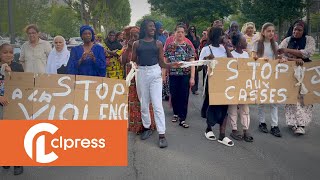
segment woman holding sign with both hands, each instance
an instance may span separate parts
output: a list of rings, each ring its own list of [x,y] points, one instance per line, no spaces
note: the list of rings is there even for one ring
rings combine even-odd
[[[293,26],[290,27],[288,31],[287,38],[282,41],[280,45],[279,53],[283,54],[286,58],[281,62],[290,61],[295,61],[298,66],[302,66],[304,63],[311,62],[310,57],[314,54],[315,50],[315,41],[312,37],[307,35],[308,30],[307,29],[307,25],[302,21],[300,20],[295,22]],[[311,122],[313,105],[305,105],[299,102],[295,105],[289,105],[289,104],[285,106],[285,111],[286,121],[289,127],[293,132],[294,134],[301,135],[305,134],[305,127]]]
[[[213,141],[217,139],[213,132],[212,127],[219,123],[220,126],[220,132],[218,142],[223,144],[227,146],[235,146],[232,140],[225,136],[226,125],[227,121],[227,115],[228,105],[209,105],[208,81],[206,81],[205,90],[205,97],[201,111],[201,116],[207,119],[207,127],[205,131],[205,137],[209,140]],[[212,27],[209,31],[208,37],[209,45],[204,47],[201,51],[199,59],[204,60],[211,60],[214,58],[232,57],[232,56],[228,48],[222,44],[224,39],[223,33],[223,29],[219,27]]]
[[[9,44],[5,44],[7,43],[0,45],[0,67],[2,66],[6,66],[5,69],[6,72],[24,72],[22,65],[16,62],[13,62],[14,55],[13,51],[13,47]],[[0,119],[3,119],[3,106],[5,106],[9,104],[9,103],[8,99],[4,96],[4,74],[0,74]],[[14,166],[14,175],[19,175],[23,173],[23,166]],[[9,166],[3,166],[4,169],[8,169],[11,167]]]
[[[274,38],[275,30],[275,26],[271,23],[265,23],[262,27],[261,33],[260,35],[260,39],[254,43],[253,48],[253,58],[256,59],[260,58],[268,60],[268,59],[272,60],[276,60],[278,58],[277,55],[278,46],[277,42],[275,42]],[[282,136],[280,130],[278,126],[278,105],[276,104],[271,104],[271,128],[270,133],[276,137],[280,137]],[[260,123],[259,126],[259,130],[264,133],[268,133],[269,132],[265,119],[265,113],[264,109],[266,105],[265,104],[262,104],[258,105],[258,115]]]

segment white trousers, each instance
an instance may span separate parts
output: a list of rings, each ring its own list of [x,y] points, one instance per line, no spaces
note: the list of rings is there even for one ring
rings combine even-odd
[[[270,105],[265,104],[262,104],[258,105],[258,110],[259,122],[261,123],[265,123],[265,109],[264,111],[265,106],[270,106],[271,108],[271,125],[272,127],[277,126],[278,126],[278,105],[276,104],[270,104]]]
[[[166,129],[165,122],[165,116],[163,107],[162,102],[162,77],[161,72],[162,74],[161,68],[158,64],[151,66],[139,66],[138,69],[136,80],[137,93],[141,104],[141,114],[143,126],[146,128],[150,128],[151,124],[151,120],[149,108],[150,102],[152,103],[154,114],[156,126],[157,130],[159,134],[165,134]]]

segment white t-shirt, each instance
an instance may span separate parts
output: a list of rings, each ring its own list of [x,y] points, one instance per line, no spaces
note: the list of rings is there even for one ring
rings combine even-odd
[[[272,42],[266,42],[265,40],[264,45],[264,53],[263,57],[266,57],[270,59],[275,59],[275,56],[272,50],[271,43]],[[257,51],[258,47],[258,42],[257,40],[254,44],[253,48],[253,52],[257,52],[258,50]],[[276,51],[278,48],[278,44],[279,43],[275,42],[276,47]]]
[[[204,58],[210,55],[212,50],[212,54],[213,54],[215,58],[226,57],[227,57],[226,50],[223,45],[220,45],[220,47],[213,47],[212,45],[208,45],[208,46],[203,47],[201,51],[199,59],[202,60],[204,60]],[[210,49],[211,47],[211,51],[210,51],[209,47]]]
[[[249,56],[248,52],[244,51],[243,52],[242,54],[239,53],[234,50],[231,52],[231,53],[234,58],[249,58]]]

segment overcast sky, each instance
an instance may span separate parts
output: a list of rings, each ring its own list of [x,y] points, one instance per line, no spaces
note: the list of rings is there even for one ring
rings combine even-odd
[[[136,22],[145,15],[150,13],[150,6],[147,1],[148,0],[130,0],[131,10],[132,8],[131,17],[131,21],[130,25],[135,25]]]

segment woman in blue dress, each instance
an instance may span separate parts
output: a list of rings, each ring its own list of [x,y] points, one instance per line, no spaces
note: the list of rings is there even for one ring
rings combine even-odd
[[[106,75],[106,59],[103,47],[94,43],[94,33],[93,28],[87,25],[85,25],[80,28],[80,35],[84,43],[81,45],[72,48],[70,55],[69,61],[67,67],[67,74],[83,75],[92,76],[98,76],[105,77]]]

